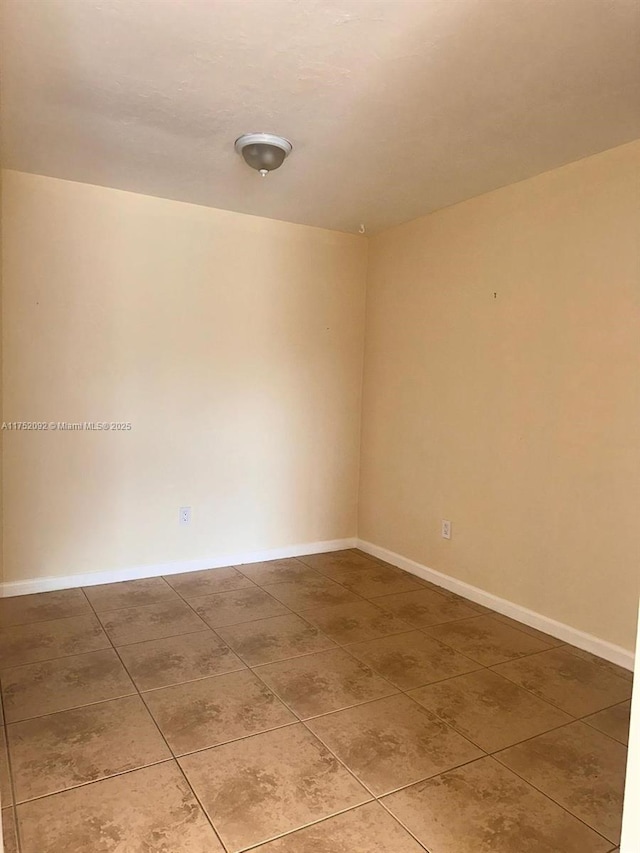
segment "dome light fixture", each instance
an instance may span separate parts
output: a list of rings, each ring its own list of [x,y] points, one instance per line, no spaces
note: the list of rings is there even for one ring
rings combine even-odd
[[[293,148],[291,142],[283,137],[267,133],[249,133],[241,136],[235,141],[235,149],[237,153],[241,154],[246,163],[252,168],[258,171],[263,178],[272,171],[280,167]]]

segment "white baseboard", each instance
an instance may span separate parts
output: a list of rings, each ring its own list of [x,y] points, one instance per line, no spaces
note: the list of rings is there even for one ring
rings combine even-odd
[[[435,570],[367,541],[354,538],[348,538],[301,544],[259,551],[230,553],[206,558],[138,566],[129,568],[63,576],[53,576],[0,583],[0,598],[42,592],[189,572],[211,568],[216,568],[353,548],[357,547],[362,551],[482,605],[630,670],[634,669],[634,656],[633,652],[526,608]]]
[[[472,601],[489,608],[577,647],[632,671],[634,667],[635,656],[633,652],[509,601],[498,597],[479,588],[430,568],[370,542],[359,539],[356,547],[367,553]]]
[[[0,598],[42,592],[146,578],[264,561],[353,548],[357,545],[357,538],[328,540],[251,552],[239,552],[190,560],[138,566],[130,568],[63,576],[53,576],[0,583]]]

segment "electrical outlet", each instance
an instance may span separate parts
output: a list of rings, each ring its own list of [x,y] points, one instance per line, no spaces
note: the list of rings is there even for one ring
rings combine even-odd
[[[442,520],[441,527],[441,537],[448,540],[451,539],[452,531],[452,526],[451,521],[447,520]]]
[[[191,509],[190,505],[185,507],[180,507],[179,512],[179,525],[189,525],[191,522]]]

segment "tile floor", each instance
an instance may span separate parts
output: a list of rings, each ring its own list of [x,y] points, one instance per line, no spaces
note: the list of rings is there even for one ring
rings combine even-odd
[[[233,853],[250,849],[264,853],[607,853],[619,843],[632,674],[354,550],[264,563],[0,600],[0,679],[1,683],[0,778],[6,851],[14,853]]]

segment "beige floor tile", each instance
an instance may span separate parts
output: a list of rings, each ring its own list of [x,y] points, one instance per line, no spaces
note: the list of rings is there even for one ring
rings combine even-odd
[[[17,844],[17,839],[14,812],[13,808],[2,808],[2,834],[4,845],[4,853],[17,853],[18,849]]]
[[[594,663],[573,654],[562,647],[496,666],[495,671],[503,675],[543,699],[548,701],[576,717],[581,717],[629,699],[631,695],[631,683]]]
[[[515,629],[520,630],[544,642],[551,647],[563,646],[564,642],[553,636],[545,633],[509,617],[494,612],[492,615],[494,619],[496,619],[506,624]]]
[[[540,640],[513,628],[488,616],[480,616],[472,619],[426,628],[424,632],[485,666],[489,666],[548,649],[548,645]]]
[[[335,647],[335,643],[315,627],[297,615],[291,614],[237,625],[219,628],[219,634],[237,653],[249,665],[263,664],[324,650]]]
[[[487,757],[390,795],[382,801],[390,810],[424,845],[432,853],[545,853],[607,853],[610,844],[550,800],[503,767],[492,758]]]
[[[375,853],[424,853],[424,848],[415,841],[378,803],[372,802],[327,819],[254,849],[251,853]]]
[[[343,644],[359,642],[396,633],[404,633],[411,630],[410,626],[376,604],[368,601],[363,601],[356,604],[349,604],[337,605],[305,611],[304,618],[316,625],[326,634],[338,643]]]
[[[478,604],[463,596],[453,592],[440,585],[417,576],[412,575],[419,584],[424,588],[437,593],[463,605],[471,609],[476,613],[484,613],[493,615],[494,611],[482,605]]]
[[[284,614],[290,611],[263,590],[255,587],[212,595],[190,600],[193,607],[208,624],[214,628],[246,622]]]
[[[108,635],[116,646],[196,632],[207,627],[190,606],[176,596],[175,597],[150,605],[116,610],[100,613],[100,619]]]
[[[171,599],[175,599],[176,595],[169,585],[160,577],[149,578],[85,587],[84,590],[95,611],[101,613],[113,610],[156,604]]]
[[[460,595],[444,588],[440,588],[436,590],[451,600],[459,603],[473,610],[477,613],[495,616],[495,611]]]
[[[164,687],[243,669],[245,665],[215,633],[208,629],[195,633],[144,642],[121,647],[118,651],[134,682],[141,691]]]
[[[481,757],[483,752],[404,694],[397,695],[310,720],[309,727],[377,797],[381,795]]]
[[[631,703],[628,701],[583,718],[583,722],[588,724],[618,741],[624,745],[628,745],[630,720],[630,711]]]
[[[415,627],[425,627],[478,616],[476,611],[457,601],[428,589],[421,590],[408,592],[376,599],[376,604],[391,612],[399,618]]]
[[[370,566],[359,568],[344,568],[333,571],[330,575],[331,579],[343,585],[351,591],[365,598],[374,598],[379,596],[416,590],[420,590],[421,586],[417,580],[409,574],[397,569],[390,568],[373,562]]]
[[[0,727],[0,801],[3,806],[9,806],[13,804],[13,794],[11,784],[8,759],[6,732],[4,727]]]
[[[136,693],[133,684],[116,653],[111,648],[99,651],[48,661],[30,664],[1,671],[2,691],[8,723]]]
[[[292,558],[248,564],[244,564],[237,567],[239,571],[260,586],[284,582],[312,582],[318,579],[318,573],[297,559]]]
[[[234,740],[295,722],[296,718],[268,688],[249,670],[243,670],[148,692],[144,694],[144,699],[173,752],[180,755]]]
[[[22,853],[142,853],[225,853],[179,769],[173,760],[54,795],[19,806],[17,811],[22,843]]]
[[[17,625],[51,620],[92,613],[91,608],[81,588],[65,590],[39,593],[0,599],[0,628]]]
[[[0,629],[0,659],[3,668],[6,668],[32,662],[47,660],[88,652],[110,647],[111,645],[96,616],[88,615],[41,622]]]
[[[407,690],[475,670],[481,668],[478,664],[420,632],[416,630],[409,633],[395,635],[348,646],[348,650],[402,690]]]
[[[599,668],[608,673],[628,681],[633,682],[634,672],[576,647],[569,645],[565,645],[563,650],[595,665]]]
[[[363,600],[339,584],[327,578],[319,576],[318,580],[311,583],[288,582],[264,586],[265,590],[289,608],[297,612],[302,612],[308,609],[324,606],[343,604],[357,604]]]
[[[7,729],[16,797],[18,803],[151,764],[170,758],[171,754],[140,697],[136,695],[45,716],[9,725]]]
[[[496,758],[520,776],[612,842],[619,844],[627,748],[607,736],[580,722],[575,723],[525,742],[497,754]]]
[[[443,587],[431,581],[429,581],[420,577],[416,576],[417,579],[421,586],[425,588],[438,593],[444,595],[448,597],[452,597],[457,599],[462,597],[450,592]]]
[[[307,555],[302,556],[297,559],[314,569],[323,573],[330,572],[334,569],[348,568],[349,567],[356,568],[365,567],[378,562],[370,557],[350,549],[332,552]]]
[[[397,689],[374,673],[370,668],[340,649],[337,649],[258,667],[255,672],[303,719],[359,704],[396,693]]]
[[[492,671],[485,669],[417,689],[409,693],[413,698],[485,751],[494,752],[572,721],[572,717],[524,690],[512,682]]]
[[[225,845],[231,853],[268,840],[369,800],[370,796],[317,739],[300,724],[231,743],[182,758],[180,763]]]
[[[368,553],[358,548],[354,548],[347,551],[339,552],[344,554],[349,553],[360,557],[366,560],[394,569],[399,567],[383,559]]]
[[[250,580],[233,567],[226,567],[165,576],[166,582],[180,595],[188,600],[206,595],[238,589],[249,588],[253,586]]]

